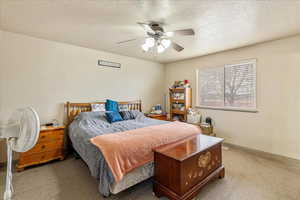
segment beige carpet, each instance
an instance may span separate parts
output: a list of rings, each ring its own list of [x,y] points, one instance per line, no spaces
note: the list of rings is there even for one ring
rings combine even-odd
[[[300,200],[300,170],[295,167],[289,166],[277,160],[264,158],[235,148],[229,148],[229,150],[223,150],[224,164],[226,168],[226,178],[212,182],[202,190],[196,199],[207,200]],[[70,158],[64,161],[59,161],[28,169],[20,173],[14,173],[14,185],[15,191],[14,200],[100,200],[104,199],[98,192],[97,187],[97,181],[91,177],[85,164],[80,160]],[[120,199],[129,200],[153,200],[157,198],[152,195],[152,190],[151,179],[127,190],[119,194],[105,199],[112,200]],[[0,193],[2,198],[4,183],[4,173],[2,168],[0,183]],[[163,200],[167,198],[160,198]]]

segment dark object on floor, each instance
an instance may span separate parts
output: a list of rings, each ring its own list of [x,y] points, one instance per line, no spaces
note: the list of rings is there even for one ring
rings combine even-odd
[[[46,123],[45,126],[53,126],[53,123]]]
[[[212,118],[208,117],[206,117],[205,122],[210,125],[212,125]]]
[[[76,158],[74,159],[81,159],[80,155],[74,150],[72,152],[74,157]]]
[[[225,176],[225,170],[222,164],[222,152],[221,148],[223,139],[200,134],[176,143],[165,145],[154,150],[155,175],[154,176],[154,192],[157,197],[166,196],[172,200],[189,200],[196,196],[201,188],[213,179],[217,177],[222,178]]]

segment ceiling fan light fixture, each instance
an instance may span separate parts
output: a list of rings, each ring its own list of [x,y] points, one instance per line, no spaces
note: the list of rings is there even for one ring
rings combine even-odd
[[[149,48],[153,47],[155,44],[155,39],[150,37],[148,38],[146,38],[145,43]]]
[[[167,32],[164,34],[168,37],[173,37],[174,36],[174,32]]]
[[[171,42],[169,39],[163,39],[161,42],[162,45],[166,48],[168,48],[170,46]]]
[[[142,50],[145,52],[155,53],[153,52],[161,53],[165,52],[165,50],[171,47],[173,49],[178,52],[181,52],[185,48],[173,41],[172,37],[175,36],[193,36],[195,35],[195,31],[191,28],[177,30],[173,31],[165,32],[163,26],[162,28],[163,23],[151,21],[152,22],[136,22],[144,29],[145,35],[143,38],[145,42],[141,46]],[[121,44],[139,39],[140,38],[134,38],[136,39],[131,39],[123,41],[117,42],[118,45]]]
[[[164,46],[160,45],[158,45],[157,48],[157,52],[159,53],[163,53],[165,50]]]
[[[143,51],[148,52],[149,48],[147,44],[146,43],[141,46],[143,50]]]

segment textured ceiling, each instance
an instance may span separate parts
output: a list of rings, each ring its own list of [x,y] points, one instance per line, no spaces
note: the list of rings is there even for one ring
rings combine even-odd
[[[244,46],[297,34],[300,34],[300,0],[236,0],[232,1],[210,0],[96,0],[0,0],[0,23],[1,29],[24,34],[35,37],[101,50],[112,52],[124,55],[146,59],[164,63],[190,58],[220,51]],[[185,47],[185,50],[179,53],[170,48],[163,54],[143,53],[140,47],[144,39],[117,46],[116,42],[139,37],[145,37],[142,28],[135,23],[153,20],[163,22],[167,31],[189,28],[194,28],[196,36],[179,36],[174,38],[175,41]]]

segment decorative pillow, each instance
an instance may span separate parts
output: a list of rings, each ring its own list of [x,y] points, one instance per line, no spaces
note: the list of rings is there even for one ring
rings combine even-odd
[[[120,112],[123,111],[129,111],[129,106],[126,104],[122,104],[124,105],[118,105],[119,110]]]
[[[106,112],[106,115],[108,122],[112,123],[114,122],[121,121],[123,120],[120,114],[118,113],[120,112]]]
[[[105,104],[91,104],[92,112],[99,111],[106,111],[105,106]]]
[[[79,122],[84,121],[86,126],[87,124],[88,126],[91,124],[95,125],[98,128],[107,128],[111,127],[111,125],[108,121],[106,117],[105,111],[97,111],[93,112],[82,112],[76,116],[74,121],[77,121],[76,124],[81,123]]]
[[[135,119],[135,118],[132,112],[130,111],[120,111],[120,114],[123,119],[124,120],[128,120]]]
[[[107,99],[105,105],[106,111],[120,112],[119,111],[118,102],[111,100]]]

